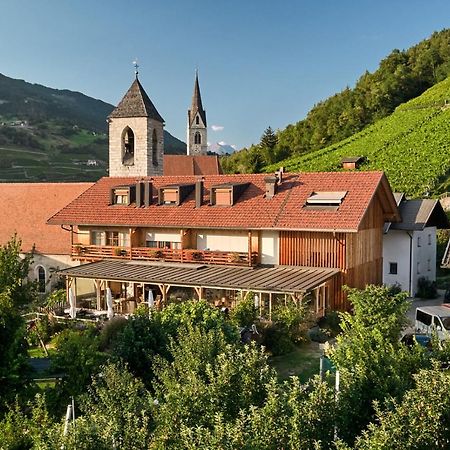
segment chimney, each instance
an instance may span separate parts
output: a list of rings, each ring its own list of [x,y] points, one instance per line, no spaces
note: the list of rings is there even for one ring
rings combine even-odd
[[[111,187],[110,192],[109,204],[112,205],[114,204],[115,196],[115,190],[116,189],[112,188]]]
[[[277,187],[277,182],[278,180],[276,176],[265,177],[265,195],[266,199],[270,199],[274,197],[276,193]]]
[[[145,197],[144,190],[144,186],[145,188],[144,182],[140,181],[139,180],[136,184],[136,207],[140,207],[144,206],[144,195]]]
[[[152,183],[147,181],[146,181],[142,184],[144,184],[144,189],[143,202],[145,207],[149,207],[152,202]]]
[[[275,176],[277,177],[279,185],[280,184],[281,184],[283,180],[283,175],[285,171],[285,168],[281,166],[279,170],[275,172]]]
[[[196,181],[195,186],[195,206],[196,208],[200,208],[202,206],[203,202],[204,188],[203,183],[203,179]]]

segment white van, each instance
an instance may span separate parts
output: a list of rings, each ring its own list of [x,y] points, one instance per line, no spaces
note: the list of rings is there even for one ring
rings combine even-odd
[[[450,336],[450,304],[444,304],[440,306],[429,306],[419,307],[416,309],[415,326],[416,332],[430,335],[434,332],[436,332],[440,340],[448,339]]]

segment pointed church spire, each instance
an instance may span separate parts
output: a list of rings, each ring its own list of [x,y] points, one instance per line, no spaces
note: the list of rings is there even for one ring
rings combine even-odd
[[[187,151],[188,155],[207,155],[207,130],[206,113],[204,109],[203,110],[198,78],[198,71],[196,71],[193,96],[192,97],[192,103],[191,108],[188,112],[187,135]]]
[[[206,113],[204,109],[203,109],[200,91],[198,77],[198,70],[196,70],[196,74],[194,86],[194,90],[192,98],[192,105],[190,111],[190,120],[193,120],[197,112],[198,112],[202,120],[204,125],[207,126],[206,119]]]

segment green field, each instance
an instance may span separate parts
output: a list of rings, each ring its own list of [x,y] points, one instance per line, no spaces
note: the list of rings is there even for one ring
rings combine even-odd
[[[356,156],[364,156],[367,160],[360,170],[384,170],[394,190],[403,192],[412,197],[420,197],[428,194],[436,195],[449,190],[450,162],[450,77],[430,89],[420,96],[398,107],[394,113],[360,132],[336,144],[295,158],[291,158],[266,168],[267,171],[273,171],[284,165],[288,171],[298,172],[305,171],[327,171],[340,170],[340,162],[343,157]]]
[[[86,130],[80,129],[70,133],[64,137],[62,128],[59,124],[48,123],[45,132],[36,132],[32,129],[21,132],[28,133],[38,142],[37,148],[24,147],[18,144],[8,144],[0,145],[1,162],[0,167],[0,181],[94,181],[107,174],[106,169],[107,165],[108,149],[107,137],[103,134],[98,135]],[[98,166],[88,166],[87,161],[95,158]]]

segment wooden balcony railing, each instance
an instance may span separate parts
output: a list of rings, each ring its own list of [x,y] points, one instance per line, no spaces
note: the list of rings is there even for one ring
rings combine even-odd
[[[105,258],[157,261],[177,262],[203,264],[214,264],[238,266],[253,266],[257,264],[257,252],[252,252],[250,256],[248,252],[231,252],[189,249],[170,249],[139,247],[127,248],[121,247],[73,244],[72,249],[72,257],[76,259],[91,260],[99,260]]]

